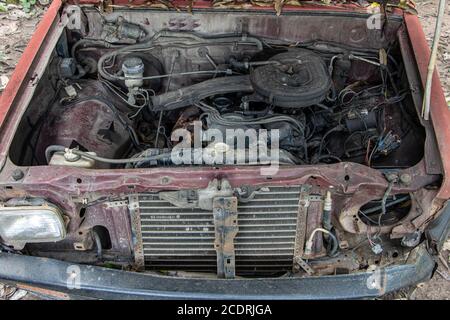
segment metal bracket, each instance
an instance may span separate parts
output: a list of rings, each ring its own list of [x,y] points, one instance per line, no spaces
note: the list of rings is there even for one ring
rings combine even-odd
[[[298,211],[297,222],[296,234],[294,254],[294,259],[303,255],[304,246],[306,234],[307,214],[308,208],[310,204],[310,194],[311,186],[307,185],[303,185],[300,190]]]
[[[128,200],[120,200],[116,201],[106,202],[105,204],[107,208],[114,208],[119,207],[128,206]]]
[[[308,263],[300,257],[294,257],[294,269],[301,267],[307,274],[311,276],[314,275],[314,270],[310,267]]]
[[[161,200],[164,200],[169,202],[175,206],[183,208],[198,208],[211,211],[213,208],[213,199],[217,197],[228,197],[233,195],[233,190],[229,182],[225,179],[220,180],[216,179],[210,181],[207,188],[195,190],[187,190],[171,191],[159,192],[159,196]]]
[[[234,239],[238,231],[237,212],[237,197],[218,197],[213,199],[213,211],[215,230],[215,249],[217,253],[217,276],[220,278],[235,278],[235,256]]]
[[[129,197],[128,204],[130,215],[132,234],[133,249],[135,258],[134,268],[139,271],[144,270],[145,261],[144,260],[144,255],[141,224],[140,215],[139,200],[137,195],[130,195]]]

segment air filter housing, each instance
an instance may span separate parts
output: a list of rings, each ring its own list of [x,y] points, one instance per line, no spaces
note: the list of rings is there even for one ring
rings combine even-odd
[[[261,97],[263,101],[280,107],[287,107],[294,108],[307,107],[319,103],[325,99],[331,86],[331,80],[327,69],[325,63],[321,57],[312,51],[304,49],[294,49],[274,56],[268,61],[274,61],[274,63],[259,67],[252,71],[250,76],[252,85],[256,93]]]

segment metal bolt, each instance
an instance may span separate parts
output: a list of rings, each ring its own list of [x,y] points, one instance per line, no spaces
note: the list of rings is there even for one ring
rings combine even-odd
[[[394,182],[397,181],[398,177],[399,176],[395,173],[389,173],[386,175],[386,179],[390,182]]]
[[[406,184],[404,185],[409,185],[411,183],[412,179],[411,175],[406,173],[404,173],[400,175],[400,179],[401,183]]]
[[[24,175],[23,171],[19,169],[15,169],[12,173],[12,178],[16,181],[21,180],[24,176]]]
[[[170,181],[171,180],[167,177],[162,177],[161,182],[163,184],[168,184]]]

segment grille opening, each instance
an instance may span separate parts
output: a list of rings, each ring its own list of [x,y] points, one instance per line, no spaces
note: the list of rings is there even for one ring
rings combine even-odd
[[[411,208],[411,196],[408,194],[399,194],[388,197],[386,201],[386,212],[383,216],[382,211],[382,199],[373,200],[361,207],[359,211],[358,216],[364,223],[373,226],[379,226],[377,225],[385,226],[392,225],[398,222],[407,216]]]

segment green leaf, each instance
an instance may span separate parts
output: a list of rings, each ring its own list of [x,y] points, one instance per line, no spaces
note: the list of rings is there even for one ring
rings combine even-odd
[[[31,8],[36,2],[36,0],[20,0],[20,2],[22,6],[24,11],[28,13],[28,11],[29,13]]]

